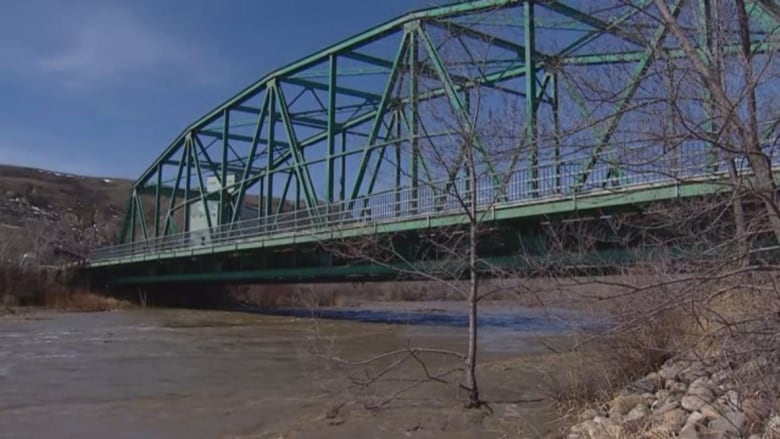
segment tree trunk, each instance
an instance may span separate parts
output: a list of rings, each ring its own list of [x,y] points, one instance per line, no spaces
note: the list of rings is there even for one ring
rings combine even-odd
[[[736,192],[732,204],[732,210],[734,215],[735,227],[735,238],[738,246],[739,266],[745,266],[749,264],[749,245],[747,235],[746,224],[741,192],[741,185],[739,182],[739,178],[734,161],[734,155],[728,152],[727,156],[728,162],[727,166],[729,174],[729,178],[732,184],[732,190]]]
[[[477,333],[478,329],[477,314],[479,281],[478,277],[477,232],[478,224],[476,174],[473,164],[473,156],[469,154],[469,211],[469,272],[470,282],[468,298],[468,314],[469,318],[468,339],[468,350],[466,360],[466,386],[469,391],[469,396],[467,407],[472,408],[479,407],[480,403],[478,387],[476,376],[477,346]]]
[[[714,124],[710,133],[710,144],[713,148],[719,144],[725,143],[724,151],[727,159],[727,169],[734,196],[732,203],[732,212],[734,216],[735,232],[734,236],[736,241],[739,259],[739,265],[743,266],[748,263],[749,249],[743,200],[743,186],[736,166],[734,150],[738,142],[735,137],[737,133],[730,129],[724,130],[719,140],[714,134],[722,129],[729,117],[727,109],[721,106],[714,105],[711,98],[705,101]],[[708,26],[706,40],[710,57],[708,65],[712,79],[718,89],[722,89],[725,81],[723,65],[724,61],[721,38],[717,36],[722,34],[720,11],[716,0],[714,11],[714,22]],[[708,96],[712,95],[711,91]]]
[[[468,303],[469,311],[469,343],[466,361],[466,383],[469,393],[467,407],[471,408],[480,406],[478,385],[476,377],[477,333],[477,302],[476,298],[477,284],[476,273],[472,273],[469,302]]]
[[[757,103],[755,89],[755,80],[753,72],[749,22],[746,11],[744,0],[737,0],[736,5],[743,59],[745,85],[747,93],[747,108],[748,112],[742,138],[749,164],[755,175],[755,186],[759,196],[764,202],[771,226],[777,240],[780,241],[780,216],[778,209],[775,191],[775,185],[771,166],[771,160],[762,150],[758,130]]]
[[[705,86],[709,89],[714,104],[719,106],[723,112],[731,115],[725,122],[733,126],[754,176],[753,193],[759,196],[764,203],[771,229],[778,241],[780,241],[780,213],[776,202],[775,189],[770,159],[761,149],[757,128],[757,115],[755,105],[755,83],[752,70],[748,19],[745,10],[743,0],[737,0],[737,12],[741,38],[745,77],[744,79],[748,94],[748,119],[746,124],[742,124],[721,83],[714,77],[705,62],[671,13],[664,0],[654,0],[665,23],[677,39],[682,49],[701,77]]]

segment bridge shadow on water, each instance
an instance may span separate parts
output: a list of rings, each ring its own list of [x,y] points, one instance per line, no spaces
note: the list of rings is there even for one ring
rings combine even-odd
[[[269,315],[352,321],[370,323],[450,327],[468,327],[468,316],[465,310],[427,309],[404,310],[351,308],[314,308],[310,309],[286,307],[242,307],[240,311]],[[603,317],[572,311],[556,309],[539,309],[514,307],[509,311],[498,310],[494,307],[489,307],[479,312],[478,323],[480,328],[493,328],[520,332],[539,333],[565,333],[577,331],[598,332],[605,330],[610,323]]]

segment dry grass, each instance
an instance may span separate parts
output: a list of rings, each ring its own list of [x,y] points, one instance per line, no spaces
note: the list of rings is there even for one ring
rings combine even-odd
[[[550,398],[556,402],[564,415],[564,424],[573,423],[585,408],[597,408],[611,399],[628,384],[658,369],[669,358],[682,353],[696,357],[722,373],[740,396],[747,419],[746,432],[761,433],[768,418],[780,412],[780,297],[777,278],[752,276],[699,284],[685,291],[652,292],[638,297],[625,297],[608,305],[609,311],[616,317],[618,329],[607,334],[583,339],[578,349],[565,355],[564,370],[548,373],[544,386]],[[625,437],[652,437],[643,431],[636,431]]]
[[[83,289],[64,286],[62,280],[64,276],[44,269],[24,269],[12,264],[0,264],[0,304],[8,309],[17,306],[35,306],[61,310],[88,311],[105,311],[134,306],[129,302]]]
[[[562,369],[547,372],[543,385],[547,394],[559,407],[566,416],[571,417],[586,408],[596,406],[609,400],[621,389],[630,383],[658,369],[663,363],[681,350],[693,325],[677,311],[671,310],[655,317],[647,319],[635,325],[602,335],[588,336],[582,340],[573,351],[566,353],[561,363],[565,365]]]
[[[60,289],[47,291],[44,295],[42,301],[41,306],[52,309],[72,311],[95,312],[101,312],[136,307],[130,302],[84,290],[78,290],[69,291]]]

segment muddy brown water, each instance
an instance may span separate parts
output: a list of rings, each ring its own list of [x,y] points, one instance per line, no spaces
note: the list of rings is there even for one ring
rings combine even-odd
[[[177,310],[128,310],[102,313],[57,313],[41,311],[23,315],[0,317],[0,438],[103,438],[324,437],[395,437],[403,431],[407,437],[481,437],[479,425],[449,433],[444,426],[423,420],[411,426],[393,426],[393,420],[382,425],[381,414],[359,420],[324,421],[322,415],[345,377],[322,367],[323,360],[312,353],[311,340],[326,340],[344,356],[359,358],[411,343],[462,350],[466,338],[462,328],[450,326],[371,323],[237,312]],[[543,349],[537,339],[561,335],[543,328],[488,326],[481,331],[481,359],[498,365],[484,370],[484,376],[498,378],[496,370],[507,371],[513,359],[531,358]],[[499,399],[536,399],[535,379],[524,379],[522,369],[516,370],[511,388],[505,378],[492,380],[497,384],[484,386],[485,392]],[[522,405],[501,406],[501,411],[521,411],[519,422],[547,422],[549,416],[533,420],[537,409],[549,414],[548,407],[535,404],[526,410]],[[454,395],[435,395],[439,403]],[[436,413],[429,413],[427,420],[436,419]],[[411,423],[409,415],[398,416]]]

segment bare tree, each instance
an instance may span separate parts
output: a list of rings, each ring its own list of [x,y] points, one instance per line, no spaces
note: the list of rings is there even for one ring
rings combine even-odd
[[[530,187],[536,184],[529,173],[518,174],[521,165],[530,163],[532,151],[523,122],[516,115],[521,102],[515,96],[481,83],[480,78],[487,77],[492,40],[466,43],[457,29],[445,27],[415,35],[420,61],[403,76],[401,90],[409,87],[411,81],[418,82],[412,86],[422,96],[439,94],[440,98],[419,102],[406,126],[409,131],[396,138],[397,157],[404,153],[423,164],[424,176],[418,179],[417,170],[402,169],[403,177],[414,179],[411,190],[401,196],[397,195],[388,207],[367,199],[361,212],[371,212],[371,222],[378,221],[377,212],[388,211],[401,217],[426,218],[432,226],[410,233],[385,233],[323,245],[337,257],[353,263],[368,263],[388,269],[395,280],[415,279],[428,281],[432,287],[446,290],[448,296],[466,301],[468,319],[467,342],[463,353],[440,349],[409,346],[368,359],[344,363],[354,365],[365,365],[392,358],[391,364],[362,383],[372,384],[392,369],[412,360],[418,362],[423,372],[422,380],[392,393],[392,398],[422,382],[432,381],[453,384],[467,394],[466,407],[479,407],[482,403],[477,376],[478,330],[478,307],[480,301],[497,291],[483,286],[480,279],[494,276],[505,270],[489,262],[482,253],[486,240],[499,238],[501,231],[492,224],[493,208],[522,185]],[[442,355],[461,359],[464,366],[432,373],[419,354]],[[462,371],[462,379],[449,380],[455,371]],[[455,87],[453,77],[459,77],[459,85]],[[401,167],[401,162],[392,162],[392,166]]]
[[[731,379],[742,380],[746,394],[758,395],[763,407],[777,406],[775,383],[779,371],[766,366],[754,379],[772,391],[764,391],[737,373],[741,365],[756,358],[776,360],[780,352],[777,340],[780,335],[777,244],[780,240],[776,179],[778,160],[778,89],[780,78],[777,49],[780,29],[771,17],[757,15],[762,9],[754,2],[733,1],[673,2],[654,0],[654,7],[643,9],[632,22],[633,39],[646,42],[652,53],[643,70],[629,64],[604,67],[604,76],[564,68],[562,74],[573,89],[582,91],[593,125],[610,133],[606,147],[614,157],[599,159],[623,171],[627,179],[642,182],[675,181],[678,189],[697,181],[709,185],[709,189],[678,199],[636,205],[626,211],[581,213],[579,217],[549,220],[544,231],[549,250],[546,260],[527,258],[541,276],[557,279],[552,289],[564,290],[597,307],[614,311],[614,325],[606,336],[632,335],[666,321],[663,316],[676,315],[675,321],[691,325],[672,337],[647,343],[646,349],[659,354],[626,377],[632,380],[654,369],[673,353],[697,351],[700,346],[717,346],[726,370],[732,370]],[[617,1],[614,6],[640,9],[636,2]],[[582,270],[563,263],[555,264],[555,260],[581,261]],[[588,336],[586,340],[605,340],[600,336]],[[610,41],[613,51],[621,43]],[[544,302],[550,305],[553,294]]]
[[[326,246],[344,261],[366,262],[386,268],[398,278],[431,280],[468,302],[469,326],[462,381],[455,383],[468,392],[468,406],[481,404],[476,369],[479,301],[501,290],[525,291],[523,275],[555,279],[549,284],[575,291],[591,283],[610,287],[610,294],[590,296],[591,301],[613,301],[625,312],[614,332],[632,333],[670,311],[689,310],[694,319],[719,317],[714,302],[745,291],[768,292],[763,282],[775,284],[776,257],[771,253],[780,239],[780,225],[773,167],[778,136],[776,91],[780,77],[775,57],[779,30],[768,27],[756,32],[743,2],[708,1],[711,17],[688,2],[655,1],[655,8],[643,8],[621,32],[625,39],[604,39],[604,53],[629,53],[641,41],[649,56],[641,63],[615,63],[587,70],[545,59],[546,67],[568,90],[568,101],[584,106],[582,118],[558,121],[556,113],[535,126],[520,122],[525,111],[513,99],[474,79],[485,75],[490,40],[479,50],[473,46],[458,49],[459,38],[456,30],[447,28],[433,45],[449,66],[468,65],[459,75],[467,84],[446,98],[423,104],[411,136],[406,132],[397,142],[399,150],[425,158],[429,172],[405,203],[393,201],[392,213],[405,209],[433,221],[431,228],[412,233],[384,233]],[[595,210],[548,218],[537,232],[546,249],[540,254],[521,243],[505,250],[514,263],[503,265],[482,250],[493,241],[507,241],[506,231],[490,216],[511,191],[521,191],[530,201],[547,191],[573,197],[588,191],[621,190],[625,184],[639,186],[671,181],[682,185],[703,181],[719,189],[682,199],[633,206],[612,212]],[[560,167],[559,153],[571,156],[570,163],[585,154],[588,165],[577,168],[570,175],[553,173],[556,184],[544,185],[545,167]],[[433,58],[423,59],[416,73],[428,81],[418,88],[421,96],[442,85]],[[609,18],[610,10],[640,8],[634,1],[594,2],[594,15]],[[556,144],[556,157],[540,161],[538,150]],[[755,316],[727,323],[726,329],[757,321]],[[489,276],[513,281],[492,283],[489,289],[481,280]],[[762,315],[763,322],[776,310],[776,301]],[[367,208],[376,213],[382,206],[366,201]],[[593,183],[587,178],[598,171],[604,173]],[[408,359],[413,348],[401,350]],[[554,130],[552,125],[561,122],[563,129]],[[546,296],[537,302],[548,304]]]

